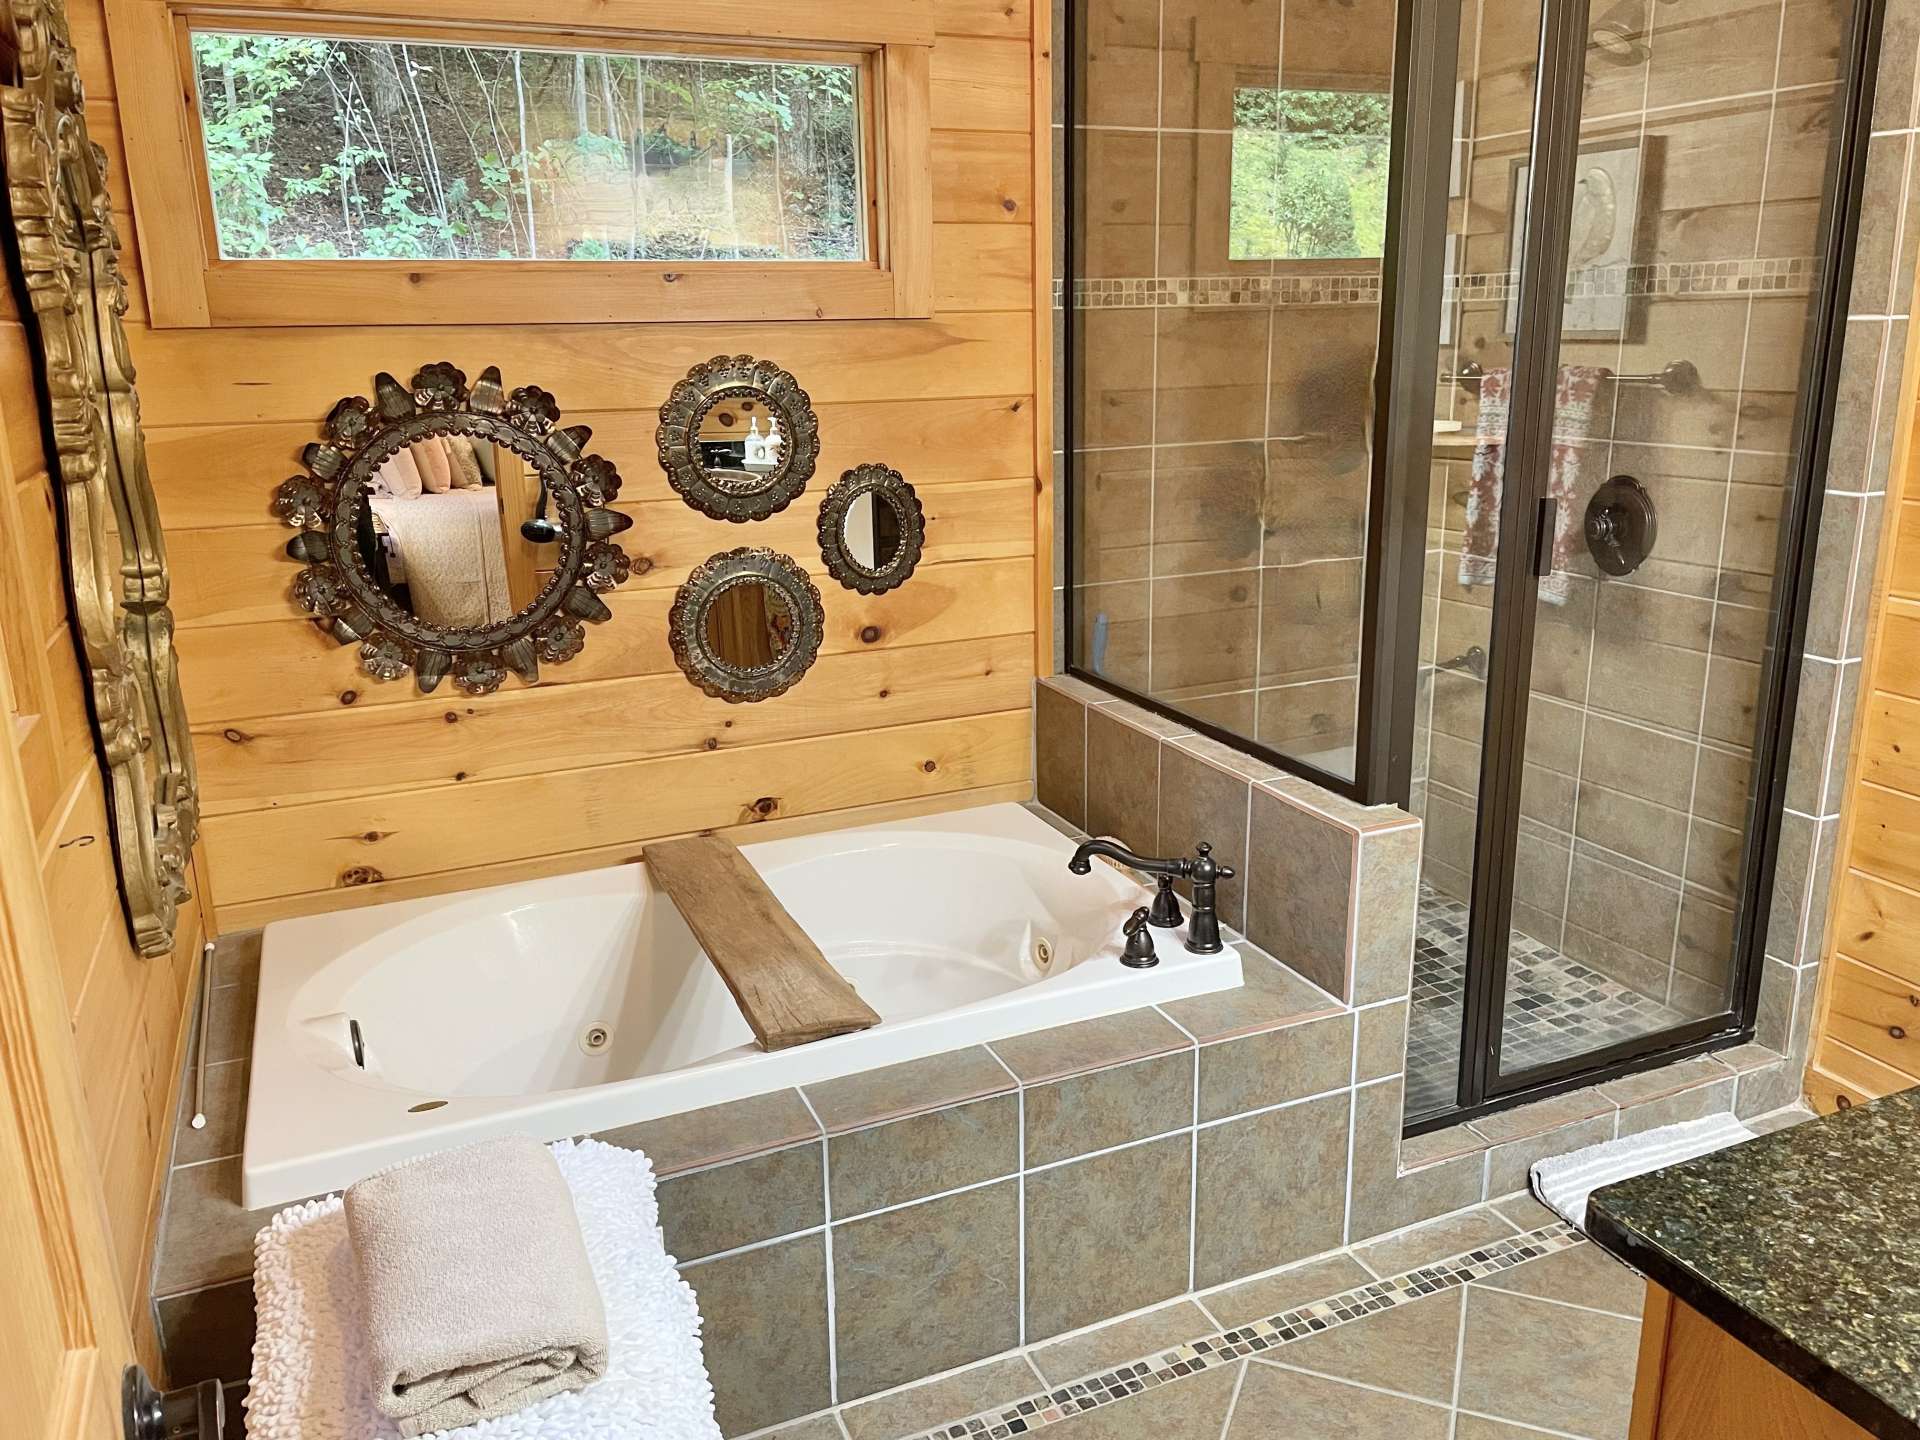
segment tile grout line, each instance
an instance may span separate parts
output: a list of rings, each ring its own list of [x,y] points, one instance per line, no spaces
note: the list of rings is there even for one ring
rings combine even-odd
[[[1461,1289],[1460,1308],[1456,1331],[1456,1350],[1453,1380],[1449,1400],[1449,1440],[1457,1434],[1460,1396],[1464,1366],[1464,1348],[1467,1320],[1468,1293],[1471,1288],[1464,1285]],[[1503,1215],[1499,1215],[1503,1221],[1507,1218]]]
[[[1543,1295],[1537,1295],[1530,1292],[1511,1290],[1492,1282],[1474,1282],[1484,1288],[1506,1295],[1511,1295],[1597,1316],[1628,1321],[1638,1325],[1644,1317]]]
[[[1220,1431],[1219,1440],[1227,1440],[1231,1430],[1240,1395],[1244,1387],[1248,1371],[1248,1362],[1243,1361],[1237,1374],[1227,1410]]]
[[[1026,1177],[1027,1171],[1025,1097],[1026,1087],[1008,1064],[989,1046],[983,1046],[1001,1068],[1014,1081],[1017,1104],[1017,1264],[1017,1325],[1018,1343],[1024,1355],[1027,1342],[1026,1247],[1027,1218],[1026,1207]]]
[[[811,1100],[801,1088],[794,1089],[821,1132],[819,1142],[821,1149],[823,1214],[823,1251],[825,1290],[828,1396],[830,1406],[837,1406],[839,1402],[836,1295],[833,1237],[833,1205],[831,1191],[830,1138]]]

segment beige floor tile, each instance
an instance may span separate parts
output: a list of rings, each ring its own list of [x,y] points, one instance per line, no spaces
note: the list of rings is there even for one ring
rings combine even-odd
[[[1282,1436],[1311,1435],[1316,1440],[1443,1440],[1449,1433],[1449,1409],[1259,1362],[1252,1361],[1223,1440],[1272,1440]]]
[[[1461,1329],[1463,1291],[1448,1291],[1327,1330],[1280,1347],[1268,1356],[1276,1363],[1444,1403],[1451,1402]]]
[[[1638,1317],[1643,1311],[1645,1281],[1593,1244],[1584,1244],[1505,1271],[1485,1282],[1490,1288],[1566,1302],[1629,1317]]]
[[[821,1416],[784,1427],[765,1436],[763,1440],[845,1440],[840,1429],[833,1416]]]
[[[1042,1387],[1031,1367],[1023,1359],[1011,1358],[994,1361],[843,1409],[842,1416],[851,1440],[891,1440],[945,1421],[961,1418],[1035,1393]]]
[[[1241,1366],[1232,1366],[1173,1383],[1044,1428],[1041,1433],[1049,1440],[1218,1440],[1233,1403]]]
[[[1231,1328],[1301,1306],[1370,1282],[1373,1277],[1349,1256],[1337,1255],[1299,1265],[1277,1273],[1241,1283],[1200,1297],[1200,1303],[1225,1327]]]
[[[1404,1234],[1357,1247],[1353,1254],[1366,1266],[1382,1277],[1393,1276],[1515,1236],[1514,1226],[1489,1207],[1482,1207],[1465,1213],[1432,1221]]]
[[[1575,1309],[1508,1292],[1469,1287],[1458,1403],[1462,1409],[1599,1440],[1619,1440],[1626,1435],[1636,1368],[1639,1322]]]
[[[1454,1440],[1541,1440],[1547,1432],[1462,1413],[1457,1418]]]
[[[1118,1365],[1140,1359],[1211,1333],[1215,1327],[1204,1312],[1189,1301],[1182,1301],[1060,1341],[1045,1344],[1029,1352],[1029,1357],[1050,1385],[1058,1385]]]
[[[1490,1206],[1523,1231],[1531,1232],[1554,1222],[1559,1218],[1555,1213],[1525,1192],[1494,1200]]]

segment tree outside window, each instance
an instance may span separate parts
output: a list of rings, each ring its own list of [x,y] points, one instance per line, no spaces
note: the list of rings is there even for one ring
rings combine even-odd
[[[867,255],[858,69],[849,63],[754,61],[337,38],[197,31],[192,36],[202,137],[220,251],[225,259],[862,260]]]
[[[1240,260],[1383,257],[1391,116],[1390,97],[1380,93],[1248,87],[1236,90],[1232,165],[1230,258]]]

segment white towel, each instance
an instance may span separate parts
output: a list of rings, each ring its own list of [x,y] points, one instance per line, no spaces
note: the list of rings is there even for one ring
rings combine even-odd
[[[571,1191],[549,1148],[530,1136],[515,1133],[409,1160],[361,1180],[345,1191],[342,1207],[359,1277],[361,1332],[373,1364],[377,1404],[408,1437],[464,1427],[516,1412],[552,1395],[586,1388],[605,1375],[608,1349],[605,1310],[583,1239]]]
[[[606,1377],[585,1390],[550,1397],[509,1416],[444,1433],[460,1440],[721,1440],[701,1349],[697,1301],[664,1249],[650,1161],[641,1153],[585,1139],[550,1146],[574,1199],[587,1252],[605,1303],[611,1356]],[[255,1239],[256,1336],[246,1409],[249,1440],[397,1440],[399,1429],[373,1404],[372,1367],[363,1340],[357,1274],[339,1197],[299,1204],[281,1212]]]
[[[1588,1202],[1593,1190],[1755,1138],[1753,1131],[1729,1113],[1725,1112],[1606,1142],[1536,1162],[1530,1170],[1531,1188],[1538,1199],[1579,1229],[1585,1230]]]

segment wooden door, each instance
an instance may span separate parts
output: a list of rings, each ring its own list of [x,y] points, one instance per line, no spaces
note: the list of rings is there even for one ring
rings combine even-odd
[[[132,1340],[121,1312],[108,1254],[103,1196],[84,1159],[90,1152],[76,1064],[53,949],[53,935],[37,861],[16,728],[9,724],[0,751],[0,1432],[26,1440],[114,1440],[121,1435],[120,1379],[132,1356]],[[0,718],[13,716],[13,685],[4,653],[0,652]]]

